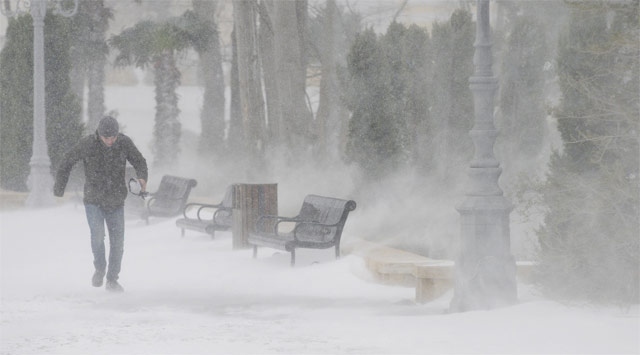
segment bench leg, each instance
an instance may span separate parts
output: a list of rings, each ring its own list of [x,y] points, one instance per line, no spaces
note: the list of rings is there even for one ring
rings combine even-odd
[[[183,228],[181,228],[181,237],[184,237],[185,235],[185,229]]]
[[[291,267],[295,266],[295,249],[292,249],[291,254]]]
[[[340,257],[340,250],[339,245],[336,245],[335,248],[335,253],[336,259],[339,259]]]
[[[255,244],[253,247],[253,258],[255,259],[257,256],[257,247]]]

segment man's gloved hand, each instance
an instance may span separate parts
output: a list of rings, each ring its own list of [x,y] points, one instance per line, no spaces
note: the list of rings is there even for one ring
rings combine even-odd
[[[146,193],[146,180],[142,179],[138,179],[138,181],[141,187],[141,193]]]

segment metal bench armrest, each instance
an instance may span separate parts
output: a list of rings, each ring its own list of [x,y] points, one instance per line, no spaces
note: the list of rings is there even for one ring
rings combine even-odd
[[[278,227],[280,223],[285,222],[290,222],[294,223],[300,221],[297,216],[295,217],[290,217],[271,215],[261,215],[256,221],[256,230],[262,230],[261,226],[268,220],[276,220],[273,226],[273,232],[275,235],[279,235],[278,231]]]
[[[184,206],[183,212],[184,218],[189,219],[197,219],[201,221],[207,219],[215,220],[215,216],[221,211],[230,211],[232,208],[224,207],[222,203],[216,204],[194,203],[189,203]],[[211,218],[202,218],[202,212],[209,209],[215,210]],[[194,209],[197,208],[196,213],[196,217],[189,217],[188,212],[192,209]]]
[[[305,220],[300,220],[296,225],[293,231],[293,236],[294,240],[298,241],[297,235],[298,229],[303,226],[306,225],[314,225],[318,226],[325,227],[324,234],[330,234],[331,232],[330,228],[335,227],[336,227],[341,223],[332,224],[320,223],[320,222]]]
[[[218,214],[222,212],[231,212],[233,208],[229,207],[225,207],[221,205],[223,204],[218,204],[217,210],[214,213],[212,217],[212,220],[215,221]]]

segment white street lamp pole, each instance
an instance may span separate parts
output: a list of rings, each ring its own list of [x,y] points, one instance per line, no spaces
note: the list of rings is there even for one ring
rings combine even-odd
[[[33,0],[31,7],[31,13],[33,21],[34,34],[33,43],[33,63],[34,67],[33,74],[34,89],[33,104],[33,135],[32,156],[30,162],[31,169],[27,184],[30,190],[26,203],[27,207],[43,207],[52,205],[54,201],[52,193],[53,181],[50,170],[50,160],[47,147],[46,134],[45,94],[44,65],[44,18],[46,14],[46,0]]]
[[[48,5],[48,0],[35,0],[27,1],[17,0],[14,8],[7,8],[7,2],[2,8],[2,13],[9,17],[18,16],[29,11],[32,17],[34,33],[33,44],[33,81],[34,85],[33,108],[33,135],[32,156],[30,162],[31,168],[27,183],[30,192],[25,204],[29,207],[44,207],[53,205],[55,201],[52,194],[53,180],[50,169],[51,165],[47,147],[46,134],[45,89],[44,33],[44,20]],[[73,16],[77,12],[78,0],[74,0],[74,7],[70,9],[64,9],[60,0],[54,0],[53,5],[54,13],[67,17]]]

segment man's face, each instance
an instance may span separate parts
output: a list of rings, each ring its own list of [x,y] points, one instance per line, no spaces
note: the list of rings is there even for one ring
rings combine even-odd
[[[108,137],[100,136],[100,138],[104,144],[108,147],[110,147],[114,144],[117,139],[117,136]]]

